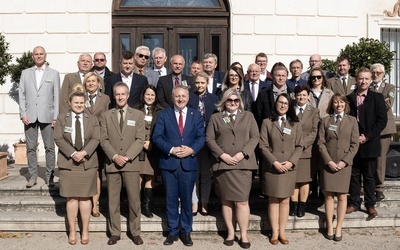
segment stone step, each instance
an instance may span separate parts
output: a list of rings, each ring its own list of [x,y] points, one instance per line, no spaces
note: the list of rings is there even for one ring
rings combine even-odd
[[[67,222],[66,216],[65,212],[38,212],[15,211],[11,212],[4,212],[0,213],[0,223],[2,231],[65,231]],[[348,229],[363,228],[400,228],[400,207],[385,208],[378,208],[379,215],[372,220],[367,221],[367,213],[359,211],[345,216],[343,227]],[[301,218],[290,216],[287,225],[287,229],[292,230],[317,230],[325,228],[325,215],[323,209],[307,212],[305,216]],[[194,217],[193,230],[197,232],[202,231],[226,231],[224,222],[220,212],[216,212],[208,216],[202,216],[199,214]],[[141,217],[141,228],[143,232],[166,231],[166,216],[164,211],[156,211],[152,219]],[[252,210],[250,215],[249,228],[250,231],[270,230],[268,218],[267,209],[263,210]],[[103,212],[99,218],[91,217],[90,227],[90,231],[97,232],[106,232],[106,218]],[[121,219],[121,223],[122,231],[126,231],[126,214],[122,214]]]

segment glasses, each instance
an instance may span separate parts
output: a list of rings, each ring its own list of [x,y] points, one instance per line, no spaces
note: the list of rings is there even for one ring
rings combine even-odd
[[[106,60],[104,59],[94,59],[95,62],[104,62]]]
[[[278,101],[276,102],[282,106],[287,106],[290,104],[288,102]]]
[[[225,101],[227,102],[232,102],[230,103],[235,102],[233,103],[237,104],[239,103],[239,99],[232,99],[230,98]]]
[[[230,78],[235,78],[235,79],[240,77],[237,75],[229,75]]]
[[[322,75],[317,75],[315,76],[310,76],[311,80],[320,79],[318,80],[322,79]]]
[[[372,72],[373,75],[380,76],[382,73],[383,75],[383,72],[373,71]]]
[[[148,55],[138,54],[137,55],[139,58],[143,58],[143,56],[146,60],[150,57]]]

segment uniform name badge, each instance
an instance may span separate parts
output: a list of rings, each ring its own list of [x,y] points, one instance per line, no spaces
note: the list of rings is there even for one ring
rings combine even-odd
[[[335,131],[336,133],[337,129],[337,125],[330,124],[328,129],[331,131]]]
[[[135,121],[133,120],[127,120],[127,126],[135,126]]]
[[[70,133],[71,134],[73,130],[72,127],[65,127],[64,129],[64,133]]]
[[[91,106],[89,101],[87,100],[85,103],[85,108],[90,108]]]
[[[351,86],[351,90],[355,90],[357,86],[356,84],[355,84]]]
[[[150,116],[146,115],[144,119],[146,121],[151,122],[153,118],[154,117]]]
[[[291,135],[291,129],[288,128],[284,128],[283,131],[284,134]]]

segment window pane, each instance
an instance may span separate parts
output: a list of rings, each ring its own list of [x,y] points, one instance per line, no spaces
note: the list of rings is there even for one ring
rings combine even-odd
[[[162,7],[160,6],[169,7],[220,7],[219,2],[218,0],[169,0],[165,1],[155,0],[122,0],[121,2],[121,6],[126,7]]]
[[[197,35],[180,35],[179,38],[179,44],[178,53],[184,57],[185,61],[185,67],[183,71],[183,74],[190,75],[190,68],[191,64],[193,61],[198,59],[198,53],[197,49],[198,45],[198,39]]]
[[[220,52],[220,36],[218,35],[213,35],[212,38],[212,53],[216,55],[217,55],[218,59],[219,58],[221,57]],[[216,70],[219,71],[219,64],[217,64],[217,66]]]
[[[154,48],[159,47],[163,48],[163,35],[161,34],[144,34],[142,40],[142,44],[150,48],[150,53]],[[153,60],[151,56],[148,61],[147,67],[152,67],[153,65]]]
[[[130,34],[120,34],[121,48],[121,52],[124,51],[130,51]]]

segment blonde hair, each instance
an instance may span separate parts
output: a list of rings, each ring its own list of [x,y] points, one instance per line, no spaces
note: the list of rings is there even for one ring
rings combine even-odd
[[[72,98],[76,96],[81,96],[85,97],[86,93],[85,89],[83,85],[79,83],[77,83],[73,86],[72,91],[69,96],[69,100],[71,103]]]
[[[227,89],[223,94],[223,95],[220,102],[217,104],[216,105],[216,109],[220,112],[221,112],[226,110],[225,104],[228,99],[233,95],[235,95],[238,97],[239,101],[239,107],[238,109],[242,112],[244,111],[244,107],[242,99],[240,93],[240,91],[236,89]]]

